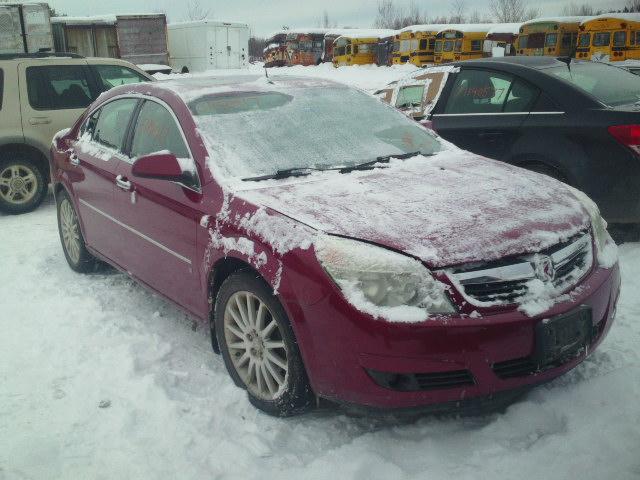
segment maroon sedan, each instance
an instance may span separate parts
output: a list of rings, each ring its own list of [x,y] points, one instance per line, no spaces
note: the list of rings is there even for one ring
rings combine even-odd
[[[102,95],[68,132],[58,134],[52,144],[51,165],[62,245],[69,266],[80,273],[92,270],[97,259],[107,261],[210,325],[213,349],[221,353],[234,383],[247,390],[251,403],[272,415],[290,415],[310,409],[318,398],[375,409],[462,408],[508,399],[527,387],[547,381],[578,365],[602,340],[611,326],[621,286],[616,251],[596,206],[585,195],[554,179],[458,150],[398,112],[359,90],[317,79],[243,77],[218,79],[196,77],[116,88]]]

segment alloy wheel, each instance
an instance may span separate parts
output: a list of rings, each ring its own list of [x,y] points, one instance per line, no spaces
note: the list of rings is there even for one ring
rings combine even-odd
[[[23,204],[31,201],[36,194],[38,189],[38,182],[36,174],[30,167],[23,165],[11,165],[0,171],[0,197],[7,202],[16,205]]]
[[[74,210],[69,200],[65,198],[60,204],[60,226],[65,249],[71,261],[75,264],[79,263],[81,252],[81,243],[77,218]]]
[[[233,293],[227,302],[224,313],[224,331],[227,348],[235,370],[251,393],[264,400],[276,400],[286,388],[288,369],[288,352],[279,326],[266,305],[254,294],[244,291]]]

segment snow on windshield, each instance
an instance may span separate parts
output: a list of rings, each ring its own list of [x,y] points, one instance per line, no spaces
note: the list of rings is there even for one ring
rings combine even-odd
[[[271,174],[282,169],[301,167],[325,168],[349,165],[369,161],[377,157],[419,151],[427,155],[442,150],[443,146],[435,136],[393,109],[359,91],[339,86],[334,85],[323,88],[306,88],[263,91],[223,93],[202,97],[189,103],[199,129],[209,148],[215,173],[227,177],[242,178]]]

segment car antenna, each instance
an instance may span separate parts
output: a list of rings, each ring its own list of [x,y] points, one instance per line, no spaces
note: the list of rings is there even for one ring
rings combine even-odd
[[[564,63],[565,63],[569,71],[570,74],[571,72],[571,64],[572,58],[569,56],[566,56],[562,57],[557,57],[557,61],[558,60]]]

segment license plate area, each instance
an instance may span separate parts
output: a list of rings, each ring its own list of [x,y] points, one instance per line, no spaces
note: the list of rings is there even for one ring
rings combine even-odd
[[[590,344],[592,336],[592,312],[590,307],[582,306],[574,311],[539,322],[535,331],[535,349],[532,359],[539,368],[547,365],[566,361],[582,352]]]

